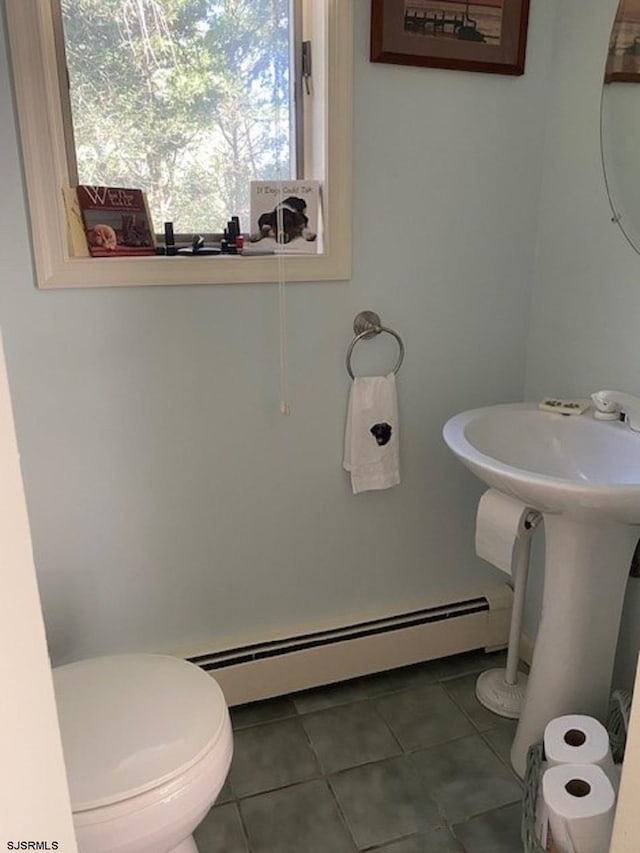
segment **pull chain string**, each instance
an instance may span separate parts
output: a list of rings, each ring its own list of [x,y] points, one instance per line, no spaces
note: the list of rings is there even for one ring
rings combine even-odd
[[[287,328],[286,285],[284,271],[283,254],[277,254],[278,279],[279,313],[280,347],[280,386],[281,394],[280,411],[282,415],[289,416],[291,412],[289,394],[288,363]],[[279,211],[278,219],[282,220],[282,215]],[[278,230],[283,226],[278,222]]]
[[[276,245],[276,253],[278,286],[279,320],[280,370],[280,413],[284,416],[290,416],[291,412],[289,392],[288,363],[287,329],[286,283],[284,258],[282,253],[278,251],[278,245]],[[278,75],[276,70],[274,82],[274,87],[276,107],[274,127],[276,138],[276,174],[278,182],[282,182],[282,170],[280,154],[281,124],[281,105]],[[283,234],[283,211],[280,204],[277,209],[277,229],[278,235]],[[282,192],[278,196],[278,203],[282,201]]]

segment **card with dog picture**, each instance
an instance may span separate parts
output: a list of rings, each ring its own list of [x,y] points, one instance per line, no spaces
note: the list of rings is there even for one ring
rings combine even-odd
[[[250,242],[263,248],[285,253],[317,253],[321,251],[320,218],[320,190],[321,182],[312,180],[294,180],[290,181],[251,181],[251,213]]]

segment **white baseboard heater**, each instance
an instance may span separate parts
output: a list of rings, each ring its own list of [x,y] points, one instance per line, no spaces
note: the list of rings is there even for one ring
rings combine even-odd
[[[467,596],[463,595],[448,603],[321,630],[205,653],[183,656],[214,676],[222,688],[230,706],[259,700],[476,649],[491,651],[505,646],[508,638],[513,592],[507,584],[497,584]]]

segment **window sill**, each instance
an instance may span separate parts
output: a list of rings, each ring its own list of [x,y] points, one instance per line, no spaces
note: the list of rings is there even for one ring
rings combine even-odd
[[[349,254],[340,253],[339,258],[334,255],[285,255],[242,257],[230,255],[198,258],[182,257],[98,258],[66,258],[53,265],[39,281],[43,289],[164,285],[197,285],[278,282],[281,270],[287,281],[347,280],[351,275]]]

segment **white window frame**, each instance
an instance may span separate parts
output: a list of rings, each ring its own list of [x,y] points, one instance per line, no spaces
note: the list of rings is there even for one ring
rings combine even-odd
[[[115,286],[174,285],[276,282],[282,270],[287,281],[345,280],[351,277],[353,13],[353,0],[311,0],[314,45],[313,92],[310,102],[311,124],[305,131],[305,143],[311,168],[307,176],[323,180],[324,253],[313,255],[283,255],[264,257],[211,256],[202,258],[154,257],[97,259],[69,257],[62,187],[70,184],[64,129],[63,110],[51,4],[45,0],[6,0],[8,29],[21,140],[37,285],[43,289]]]

